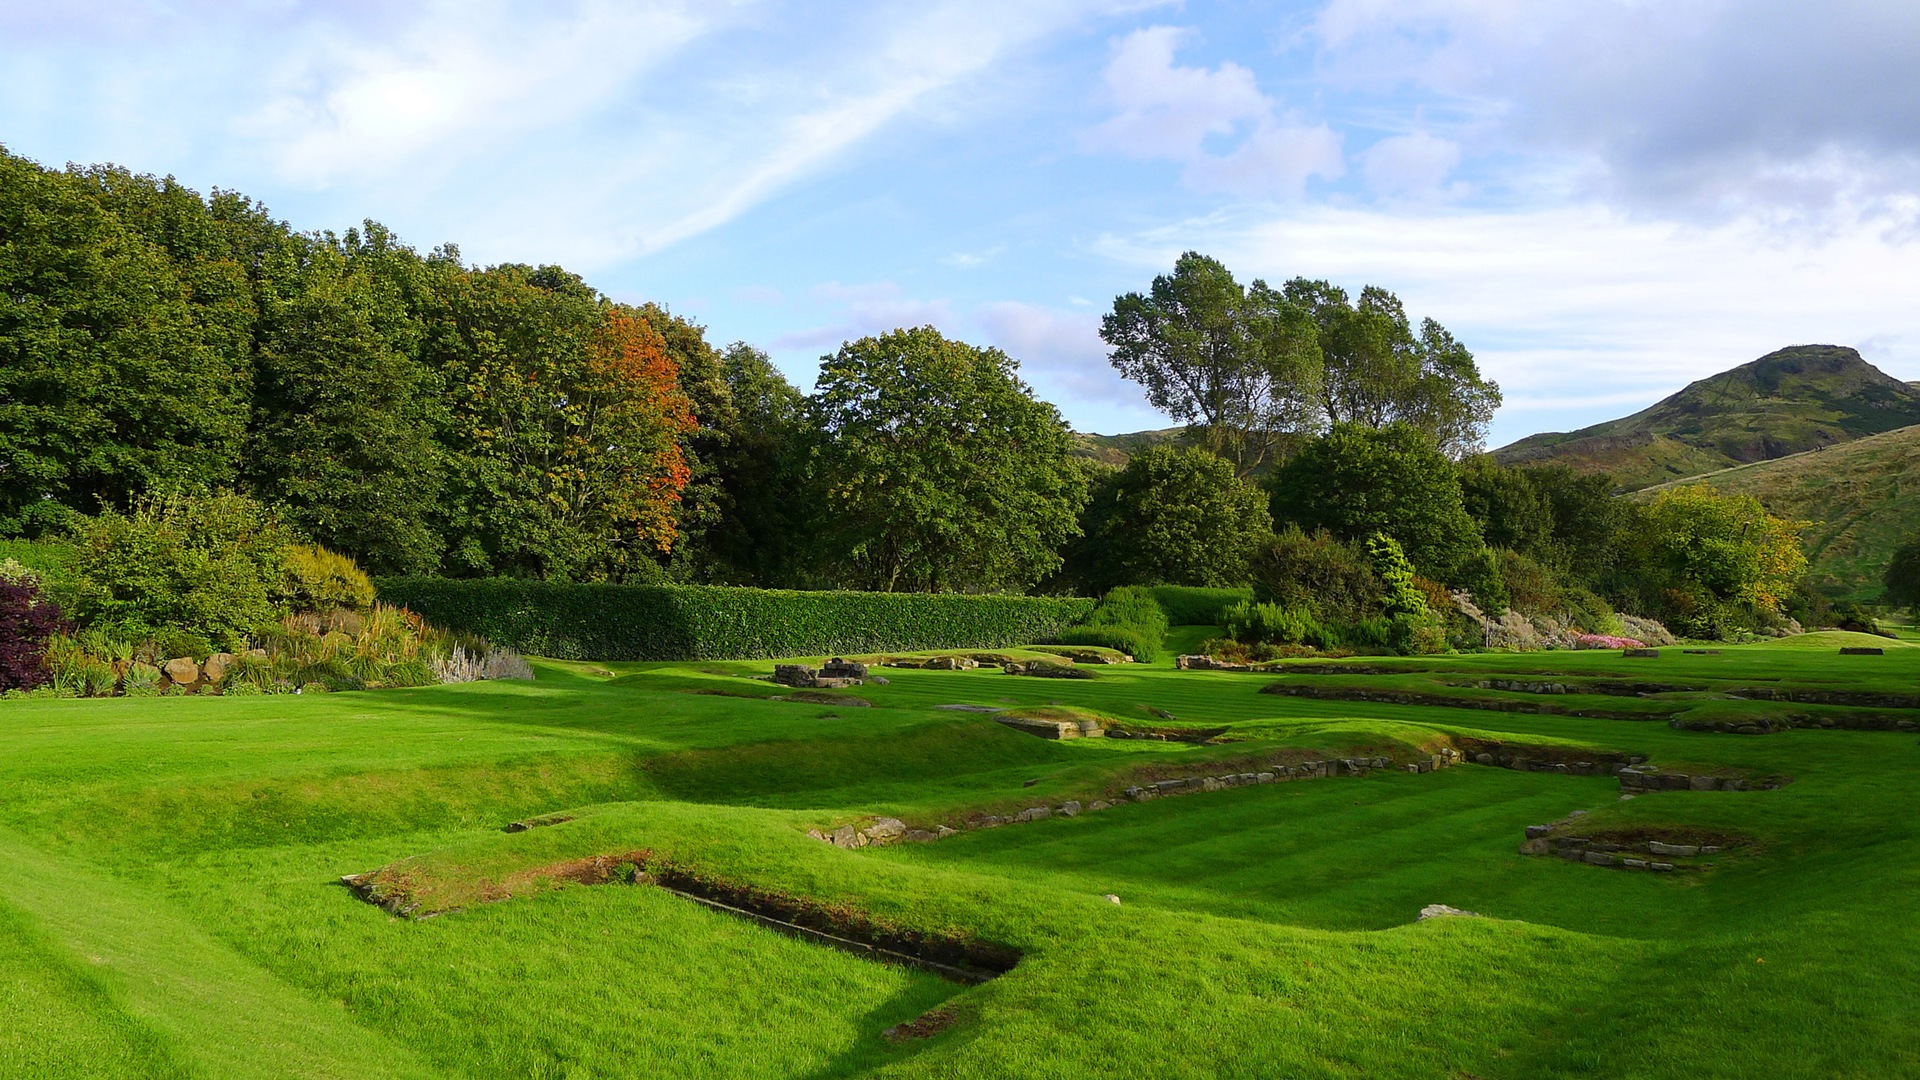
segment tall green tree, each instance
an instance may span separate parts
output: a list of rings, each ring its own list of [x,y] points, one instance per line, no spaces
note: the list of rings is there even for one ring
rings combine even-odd
[[[1774,518],[1752,496],[1717,492],[1701,484],[1666,490],[1633,514],[1628,538],[1629,567],[1640,607],[1690,636],[1719,638],[1782,612],[1805,573],[1807,561],[1798,538],[1806,523]]]
[[[140,492],[231,483],[244,436],[249,390],[246,359],[178,275],[164,250],[129,228],[101,203],[97,189],[79,174],[48,171],[0,149],[0,298],[0,440],[0,531],[13,533],[40,528],[48,507],[63,506],[90,512],[102,506],[126,506]]]
[[[1059,565],[1058,547],[1077,531],[1076,516],[1087,495],[1071,459],[1071,432],[1053,407],[1035,398],[1006,354],[946,339],[931,327],[899,330],[849,343],[824,360],[810,407],[821,436],[814,488],[824,500],[823,555],[834,582],[885,591],[990,591],[1023,589],[1041,580]]]
[[[730,404],[727,426],[710,436],[705,460],[711,470],[715,515],[701,535],[703,578],[717,583],[771,587],[799,587],[812,581],[807,540],[816,532],[816,502],[808,486],[807,470],[815,439],[804,395],[790,384],[765,353],[744,343],[735,343],[721,352],[721,371]],[[712,432],[712,420],[702,426]]]
[[[1094,589],[1100,592],[1122,585],[1242,586],[1249,580],[1249,560],[1271,533],[1272,522],[1264,492],[1236,476],[1231,463],[1204,451],[1161,446],[1134,455],[1126,466],[1096,485],[1083,519],[1087,535],[1074,546],[1085,549]]]
[[[1242,477],[1269,458],[1283,435],[1313,426],[1313,405],[1319,392],[1320,358],[1309,313],[1260,281],[1244,289],[1220,261],[1189,251],[1179,258],[1171,274],[1156,276],[1148,292],[1118,296],[1100,331],[1111,350],[1110,361],[1123,376],[1142,385],[1151,404],[1191,427],[1203,448],[1232,462]]]
[[[1546,556],[1552,548],[1555,528],[1554,507],[1548,496],[1535,485],[1529,471],[1499,464],[1489,455],[1476,455],[1462,462],[1460,471],[1464,505],[1478,524],[1488,545],[1538,558]]]
[[[1349,541],[1382,533],[1397,539],[1422,575],[1453,584],[1469,559],[1485,546],[1479,528],[1466,511],[1457,469],[1426,432],[1401,423],[1381,429],[1343,423],[1307,445],[1268,477],[1274,519],[1309,531],[1323,528]]]
[[[282,504],[289,519],[327,547],[350,553],[375,574],[427,573],[438,567],[441,541],[431,522],[444,483],[444,454],[433,438],[443,412],[438,379],[418,358],[422,327],[409,308],[407,289],[420,261],[379,226],[368,222],[365,232],[349,231],[344,238],[303,238],[274,255],[261,279],[251,431],[244,474],[249,488]]]
[[[1316,327],[1323,364],[1320,404],[1330,424],[1358,424],[1377,429],[1400,423],[1428,433],[1447,454],[1458,459],[1483,446],[1486,428],[1502,399],[1498,385],[1482,376],[1470,352],[1437,322],[1428,317],[1415,332],[1400,300],[1392,292],[1368,285],[1355,301],[1344,290],[1325,281],[1296,278],[1282,288],[1284,298],[1308,312]]]

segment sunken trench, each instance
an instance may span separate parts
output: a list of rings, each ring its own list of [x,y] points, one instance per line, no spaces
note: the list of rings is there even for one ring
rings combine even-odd
[[[589,885],[622,884],[657,888],[714,911],[747,920],[790,937],[833,948],[872,960],[915,968],[962,985],[978,985],[1011,971],[1024,958],[1020,949],[974,936],[920,929],[877,918],[851,905],[833,904],[705,874],[665,860],[656,860],[648,850],[570,860],[514,875],[516,880]],[[367,873],[344,876],[339,880],[362,900],[398,917],[418,919],[456,912],[461,909],[425,910],[415,891],[415,880],[397,864]],[[480,902],[498,902],[513,898],[513,892],[504,884],[479,890]]]

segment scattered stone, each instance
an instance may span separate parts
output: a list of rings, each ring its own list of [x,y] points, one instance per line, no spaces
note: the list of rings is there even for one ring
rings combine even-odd
[[[1629,857],[1623,857],[1620,861],[1622,866],[1632,869],[1643,869],[1647,867],[1647,861]]]
[[[1623,650],[1622,655],[1627,658],[1656,658],[1660,656],[1659,650],[1650,648],[1629,648]]]
[[[1672,872],[1675,868],[1673,864],[1665,862],[1651,862],[1647,865],[1649,870],[1657,872]]]
[[[1442,917],[1480,917],[1478,913],[1456,908],[1442,904],[1433,904],[1423,907],[1420,911],[1416,921],[1424,921],[1428,919]]]
[[[934,839],[943,839],[958,834],[958,830],[944,825],[940,825],[934,831]]]
[[[1103,898],[1107,901],[1115,905],[1121,905],[1121,899],[1115,894],[1109,894],[1105,894]]]
[[[1525,828],[1525,836],[1529,839],[1534,839],[1548,836],[1552,829],[1552,825],[1530,825]]]
[[[1522,841],[1519,850],[1522,855],[1544,855],[1550,853],[1550,841],[1543,836]]]
[[[846,660],[837,656],[828,660],[823,666],[819,673],[821,677],[829,679],[864,680],[867,676],[868,668],[865,664]]]
[[[1071,817],[1077,816],[1082,811],[1082,804],[1076,800],[1069,800],[1061,805],[1057,811],[1064,816]]]
[[[918,829],[910,829],[900,838],[905,842],[922,843],[931,842],[938,838],[934,832]]]
[[[1050,808],[1042,806],[1025,809],[1016,814],[1014,820],[1024,822],[1048,819],[1052,812]]]
[[[1659,841],[1650,841],[1648,847],[1650,852],[1654,854],[1689,857],[1700,854],[1700,848],[1696,845],[1670,844]]]
[[[1584,861],[1592,865],[1605,866],[1612,866],[1616,861],[1614,856],[1603,852],[1590,850],[1584,853]]]
[[[218,652],[211,655],[202,667],[206,682],[217,683],[223,679],[226,672],[233,664],[237,658],[234,654],[225,652]]]
[[[1086,807],[1089,812],[1098,812],[1109,808],[1112,804],[1103,800],[1095,800]]]
[[[880,685],[890,685],[890,680],[884,676],[870,675],[865,678],[865,682]]]
[[[830,841],[837,847],[849,849],[864,846],[867,842],[867,836],[849,824],[834,830],[829,836]]]
[[[817,670],[805,665],[775,665],[773,681],[779,684],[794,687],[813,687],[818,676]]]
[[[900,838],[908,830],[904,822],[899,819],[890,817],[879,817],[865,831],[874,842],[884,842]]]

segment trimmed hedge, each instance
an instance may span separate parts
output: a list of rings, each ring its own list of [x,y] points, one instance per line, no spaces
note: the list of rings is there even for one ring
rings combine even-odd
[[[1150,587],[1149,591],[1165,612],[1170,625],[1223,625],[1225,609],[1239,602],[1251,602],[1254,598],[1252,588],[1215,588],[1160,585]]]
[[[563,583],[516,579],[388,578],[375,582],[382,600],[409,608],[437,626],[482,636],[494,644],[555,658],[602,660],[745,659],[957,648],[1002,648],[1044,640],[1086,617],[1094,605],[1091,599],[989,595],[782,591],[716,586]]]

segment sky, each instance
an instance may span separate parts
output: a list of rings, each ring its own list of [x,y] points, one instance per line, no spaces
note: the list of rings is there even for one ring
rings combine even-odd
[[[623,302],[657,301],[707,327],[710,340],[765,348],[802,389],[843,340],[928,323],[952,337],[1004,349],[1078,430],[1111,433],[1169,425],[1108,364],[1098,322],[1118,294],[1145,289],[1187,249],[1218,257],[1243,281],[1324,278],[1353,290],[1377,283],[1453,331],[1506,393],[1489,445],[1633,412],[1693,380],[1795,343],[1847,344],[1900,379],[1920,379],[1920,5],[1908,0],[1334,0],[1316,3],[1153,3],[1128,0],[542,3],[0,1],[0,145],[48,165],[104,162],[250,195],[299,230],[340,230],[373,218],[421,250],[452,242],[469,263],[560,263]]]

